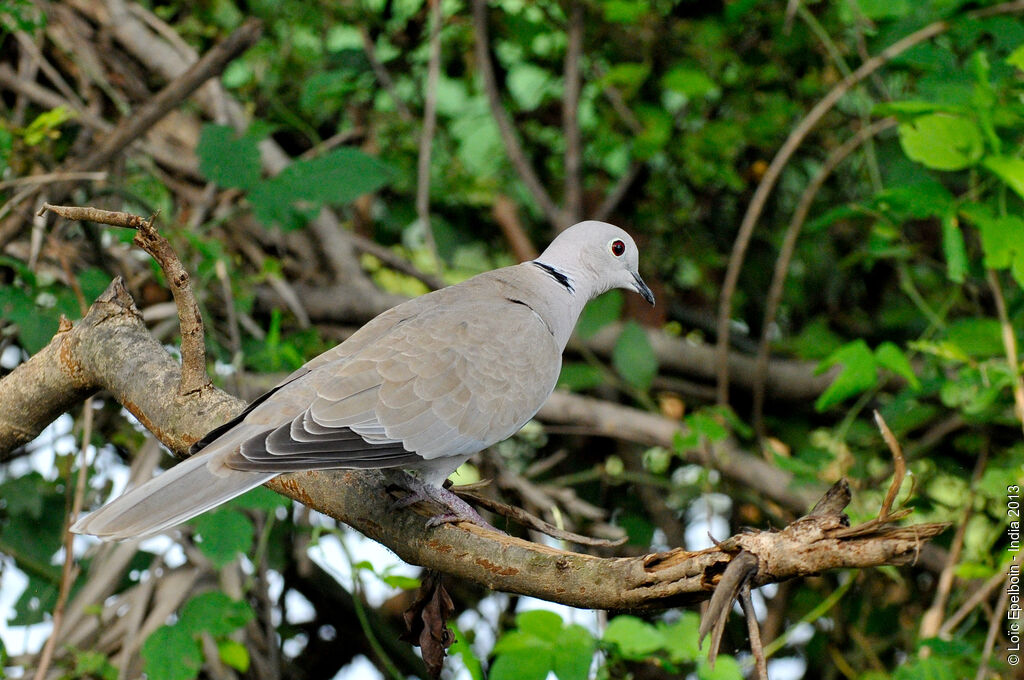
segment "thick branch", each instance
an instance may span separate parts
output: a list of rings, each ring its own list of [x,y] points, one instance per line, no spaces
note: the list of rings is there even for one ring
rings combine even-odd
[[[782,532],[748,533],[726,540],[720,548],[693,553],[679,550],[633,558],[602,558],[557,550],[473,526],[459,525],[425,529],[423,518],[412,512],[395,512],[378,473],[347,471],[289,473],[270,482],[269,487],[350,525],[395,551],[405,561],[468,579],[494,589],[524,594],[580,607],[614,609],[665,607],[706,599],[733,554],[743,550],[757,556],[760,567],[755,584],[769,583],[838,567],[862,567],[913,562],[924,540],[943,530],[941,524],[903,528],[877,526],[866,532],[842,535],[843,516],[830,514],[804,518]],[[171,449],[180,453],[209,430],[240,411],[244,403],[216,389],[205,390],[186,401],[174,399],[180,375],[179,366],[148,333],[121,280],[117,278],[75,327],[64,325],[47,347],[0,381],[0,454],[10,451],[89,393],[105,388]],[[31,422],[31,428],[11,424]]]

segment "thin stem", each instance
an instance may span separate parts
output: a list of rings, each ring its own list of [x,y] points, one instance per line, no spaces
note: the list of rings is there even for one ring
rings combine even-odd
[[[856,580],[856,575],[847,572],[848,577],[846,581],[796,623],[788,629],[778,638],[766,646],[764,651],[765,657],[769,658],[785,646],[789,638],[800,624],[813,622],[823,616],[840,601]]]
[[[950,29],[952,25],[949,21],[939,20],[897,41],[864,63],[820,100],[793,130],[775,156],[757,187],[742,221],[730,258],[720,297],[717,324],[716,367],[717,401],[722,404],[728,403],[729,372],[728,355],[732,302],[745,256],[757,222],[777,181],[788,162],[807,136],[817,125],[825,115],[852,87],[907,50]],[[980,18],[1024,11],[1024,0],[1013,1],[967,13],[968,18]],[[476,4],[483,4],[483,0],[476,0]]]
[[[430,177],[432,146],[436,125],[437,92],[440,66],[441,48],[440,36],[442,23],[441,4],[440,0],[431,0],[430,5],[431,24],[428,69],[422,129],[420,139],[418,162],[416,201],[417,216],[424,231],[425,241],[434,261],[436,274],[440,276],[444,271],[438,250],[430,219]]]
[[[1009,319],[1006,305],[997,274],[993,269],[987,269],[987,278],[995,303],[1002,333],[1002,339],[1013,382],[1013,393],[1015,405],[1015,413],[1024,430],[1024,379],[1022,379],[1021,370],[1015,333]]]
[[[816,196],[832,172],[855,150],[868,139],[895,125],[897,121],[892,118],[886,118],[863,128],[833,151],[826,159],[820,170],[803,192],[785,235],[775,267],[766,302],[762,333],[755,362],[753,418],[756,429],[763,435],[763,416],[770,347],[770,334],[783,293],[786,279],[798,239]]]
[[[78,473],[64,529],[64,559],[58,596],[52,616],[52,631],[42,650],[38,667],[33,680],[43,680],[50,666],[64,617],[65,609],[76,571],[73,544],[75,535],[70,531],[70,527],[81,511],[86,487],[86,475],[88,468],[87,454],[92,434],[93,424],[93,397],[87,397],[83,404],[83,420],[82,443],[79,453]]]
[[[550,197],[539,178],[527,159],[510,118],[502,104],[490,52],[489,34],[487,18],[487,0],[473,0],[472,8],[475,38],[475,54],[492,114],[497,124],[502,141],[511,162],[524,184],[551,225],[558,229],[568,226],[565,216]]]
[[[578,116],[581,85],[580,65],[583,49],[584,25],[584,11],[583,2],[571,2],[568,27],[567,44],[564,68],[563,125],[566,146],[565,153],[565,207],[566,221],[574,223],[581,219],[583,202],[582,157],[582,143]]]

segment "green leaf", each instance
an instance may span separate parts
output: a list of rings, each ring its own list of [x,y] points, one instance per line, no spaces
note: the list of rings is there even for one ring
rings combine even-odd
[[[1022,45],[1016,48],[1005,60],[1006,63],[1016,67],[1024,72],[1024,43]]]
[[[743,674],[740,665],[733,657],[725,655],[721,655],[717,657],[713,670],[706,660],[699,661],[697,669],[697,676],[699,680],[743,680]]]
[[[613,289],[597,297],[586,305],[577,323],[576,332],[581,339],[586,340],[591,338],[607,325],[616,321],[620,318],[621,312],[624,305],[624,298],[620,289]]]
[[[453,634],[455,640],[448,651],[449,655],[453,656],[460,656],[463,664],[472,679],[473,680],[485,680],[482,665],[465,636],[457,626],[449,622],[448,627]]]
[[[179,626],[165,626],[157,629],[147,638],[140,651],[146,674],[150,680],[191,680],[197,677],[202,666],[203,658],[199,643],[190,633]]]
[[[565,362],[562,366],[557,385],[559,388],[574,391],[583,391],[594,388],[604,383],[604,375],[598,367],[579,362]]]
[[[857,0],[857,6],[859,10],[866,18],[874,21],[902,17],[906,16],[910,13],[911,5],[910,0]]]
[[[970,357],[983,358],[1002,356],[1004,352],[1000,324],[996,319],[979,317],[958,320],[947,326],[944,332],[946,341],[953,344],[962,352],[961,359],[965,361]]]
[[[221,591],[209,591],[193,597],[182,607],[177,625],[192,634],[207,632],[216,637],[227,635],[254,618],[254,614],[247,602],[233,600]]]
[[[635,387],[644,390],[649,388],[658,370],[658,361],[645,330],[637,322],[630,321],[625,324],[613,350],[612,357],[613,364],[620,375],[629,383]]]
[[[217,568],[225,566],[234,560],[239,553],[248,553],[252,547],[254,527],[250,519],[240,512],[229,509],[222,509],[200,515],[192,521],[199,538],[198,546]]]
[[[985,267],[995,269],[1004,269],[1009,268],[1015,279],[1020,285],[1024,285],[1024,220],[1015,215],[995,216],[987,205],[964,206],[963,212],[980,230]]]
[[[638,117],[643,127],[642,131],[634,138],[634,152],[639,159],[649,159],[664,148],[672,138],[673,126],[673,120],[670,114],[661,108],[643,107],[638,110]]]
[[[566,627],[561,633],[560,637],[552,647],[552,652],[554,659],[553,665],[555,674],[559,680],[587,680],[593,660],[593,655],[596,648],[596,642],[591,633],[581,626],[573,624]]]
[[[45,614],[52,611],[56,604],[58,593],[57,583],[60,576],[56,575],[52,578],[41,578],[29,571],[26,588],[16,602],[14,608],[14,614],[7,621],[10,625],[19,626],[31,625],[42,622]],[[19,566],[23,566],[24,560],[18,560]]]
[[[98,297],[109,285],[112,279],[108,273],[98,268],[92,267],[86,269],[78,274],[78,282],[87,303],[90,303]]]
[[[665,647],[665,641],[663,633],[650,624],[636,617],[627,615],[615,616],[609,624],[602,638],[604,642],[615,644],[623,658],[634,660],[639,660],[647,658],[655,652]]]
[[[554,79],[550,72],[543,68],[534,64],[525,61],[517,63],[510,67],[507,77],[508,89],[522,110],[529,111],[536,109],[552,91],[554,87]]]
[[[542,640],[557,641],[563,629],[563,620],[558,614],[545,610],[533,610],[518,614],[515,620],[520,631],[531,634]]]
[[[847,344],[837,350],[819,365],[818,372],[823,371],[835,365],[841,365],[842,369],[833,382],[818,399],[815,404],[816,410],[820,412],[851,397],[874,387],[877,382],[877,367],[874,355],[863,340],[859,339]]]
[[[989,156],[982,161],[982,165],[994,174],[1021,197],[1024,198],[1024,159],[1000,156]]]
[[[658,628],[665,642],[665,648],[668,653],[670,661],[677,663],[691,662],[701,658],[701,653],[698,636],[700,620],[698,615],[693,612],[684,612],[680,620],[670,626],[663,623],[658,623]]]
[[[905,354],[894,344],[890,342],[883,342],[875,349],[875,358],[879,365],[906,379],[911,386],[915,389],[920,388],[920,382],[913,370]]]
[[[489,680],[545,680],[549,672],[553,670],[550,655],[546,654],[538,654],[529,650],[516,650],[516,651],[499,654],[491,665],[489,675]]]
[[[291,503],[290,499],[280,494],[276,493],[265,487],[259,486],[234,499],[224,506],[254,510],[273,511],[280,507],[290,507]]]
[[[26,127],[22,135],[23,140],[27,146],[35,146],[48,139],[57,139],[60,135],[58,128],[66,122],[77,117],[77,113],[62,105],[39,115]]]
[[[634,63],[627,62],[613,65],[598,81],[601,87],[613,86],[618,88],[629,97],[638,90],[650,73],[650,66],[644,63]]]
[[[717,93],[719,89],[716,83],[708,77],[704,71],[696,68],[677,66],[668,71],[662,80],[662,86],[668,90],[681,93],[692,99],[697,99],[711,96]]]
[[[418,578],[394,574],[386,574],[380,576],[380,580],[389,586],[405,590],[412,590],[420,587],[421,582]]]
[[[244,673],[248,670],[250,663],[250,657],[246,647],[240,643],[230,639],[226,639],[217,641],[218,655],[221,661],[228,666]]]
[[[650,11],[650,3],[646,0],[604,0],[601,4],[601,8],[604,14],[604,18],[609,22],[627,24],[635,24]]]
[[[58,327],[57,315],[50,309],[40,308],[28,293],[16,286],[0,286],[0,317],[17,324],[19,344],[30,354],[34,354],[47,345]]]
[[[227,126],[214,124],[203,125],[196,149],[200,171],[206,178],[223,186],[246,190],[256,185],[261,179],[261,163],[257,139],[247,134],[236,135],[233,129]]]
[[[983,155],[984,147],[981,131],[976,123],[964,117],[942,113],[922,115],[909,123],[901,124],[898,129],[901,146],[908,157],[932,169],[951,171],[964,169],[978,162]]]
[[[382,161],[355,148],[343,147],[316,158],[295,162],[275,177],[261,182],[254,186],[248,196],[255,216],[265,225],[295,226],[295,212],[301,207],[306,214],[314,214],[321,206],[346,204],[365,194],[383,187],[390,181],[392,174],[390,167]]]

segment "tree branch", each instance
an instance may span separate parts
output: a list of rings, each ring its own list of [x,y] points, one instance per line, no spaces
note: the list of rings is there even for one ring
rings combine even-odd
[[[511,162],[538,206],[555,229],[560,230],[570,225],[565,215],[557,206],[551,198],[527,159],[510,118],[502,105],[490,53],[490,49],[486,0],[473,0],[472,6],[475,37],[475,54],[492,114],[498,126],[500,135]]]
[[[754,586],[841,567],[863,567],[914,562],[923,540],[938,534],[945,526],[933,524],[902,528],[878,526],[863,534],[839,536],[845,522],[841,514],[817,515],[800,520],[783,531],[746,533],[724,541],[719,548],[693,553],[678,549],[640,557],[607,559],[553,549],[470,525],[444,526],[425,530],[423,518],[411,511],[395,512],[378,473],[353,471],[298,472],[274,479],[267,486],[350,525],[393,550],[405,561],[452,574],[494,589],[529,595],[578,607],[609,609],[658,608],[705,600],[734,553],[744,550],[758,557],[760,567]],[[216,389],[207,390],[174,400],[181,368],[146,330],[130,296],[118,277],[73,328],[67,323],[45,348],[0,381],[0,454],[26,442],[57,416],[95,391],[107,390],[167,446],[180,454],[205,433],[242,410],[244,403]]]
[[[566,145],[565,154],[565,221],[572,223],[578,222],[582,218],[583,202],[582,158],[582,145],[578,114],[581,85],[581,61],[583,50],[584,26],[584,7],[582,2],[573,1],[569,10],[567,44],[564,67],[563,130]]]

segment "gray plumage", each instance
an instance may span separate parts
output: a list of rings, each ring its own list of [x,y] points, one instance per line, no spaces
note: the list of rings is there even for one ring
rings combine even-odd
[[[338,346],[313,359],[253,403],[240,416],[211,432],[193,447],[196,454],[77,522],[71,530],[113,540],[154,534],[185,521],[285,472],[339,468],[401,468],[416,471],[427,485],[439,486],[468,456],[512,435],[533,417],[553,391],[560,372],[562,353],[585,302],[614,287],[633,289],[653,304],[653,296],[638,274],[638,252],[632,240],[621,228],[589,220],[563,231],[536,260],[480,274],[464,282],[412,299],[379,315]]]

